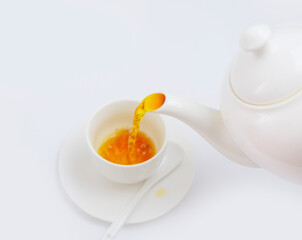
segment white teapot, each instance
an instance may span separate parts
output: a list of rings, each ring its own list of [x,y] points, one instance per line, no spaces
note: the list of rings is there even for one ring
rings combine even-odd
[[[240,42],[241,49],[234,58],[224,78],[221,102],[221,111],[213,109],[181,99],[172,95],[165,94],[165,103],[154,112],[165,114],[177,118],[190,126],[226,157],[242,165],[253,167],[261,167],[283,178],[302,184],[302,25],[291,25],[281,26],[272,31],[268,25],[256,25],[249,28],[243,33]]]

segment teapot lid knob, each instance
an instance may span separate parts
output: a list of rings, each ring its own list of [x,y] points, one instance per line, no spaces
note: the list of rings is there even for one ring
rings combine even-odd
[[[246,29],[243,33],[240,40],[240,44],[241,48],[247,51],[256,51],[262,48],[270,37],[271,35],[271,30],[269,26],[267,25],[253,25]]]
[[[241,46],[241,50],[234,56],[230,71],[230,84],[234,94],[246,103],[256,105],[269,105],[279,103],[288,99],[301,92],[302,86],[302,24],[287,24],[270,29],[268,25],[257,25],[249,27],[243,34],[240,42]]]

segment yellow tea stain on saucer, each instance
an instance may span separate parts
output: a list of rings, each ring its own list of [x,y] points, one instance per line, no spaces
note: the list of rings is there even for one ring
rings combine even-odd
[[[161,188],[156,191],[156,196],[159,197],[163,197],[167,195],[167,190],[165,188]]]

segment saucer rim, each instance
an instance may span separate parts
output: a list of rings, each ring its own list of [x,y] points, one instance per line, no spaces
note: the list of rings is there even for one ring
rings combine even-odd
[[[191,162],[193,169],[190,175],[190,180],[187,187],[183,192],[182,196],[177,199],[179,200],[174,201],[173,206],[168,208],[167,210],[164,210],[157,214],[151,217],[145,217],[145,219],[136,220],[131,218],[131,217],[127,220],[126,224],[135,224],[147,222],[155,219],[164,215],[168,213],[181,203],[187,195],[191,187],[195,174],[196,166],[195,162],[193,158],[192,150],[190,147],[188,142],[183,135],[183,133],[172,124],[173,125],[167,123],[166,119],[163,119],[165,124],[169,128],[176,128],[178,133],[178,134],[182,135],[182,142],[185,142],[186,147],[181,146],[185,154],[184,159],[189,158]],[[96,219],[111,223],[114,219],[114,217],[111,219],[101,217],[94,213],[96,211],[92,211],[84,207],[78,202],[77,202],[75,198],[68,189],[66,181],[65,183],[62,162],[65,160],[62,160],[62,155],[71,136],[81,129],[83,131],[86,126],[87,128],[88,121],[84,122],[76,127],[67,135],[61,148],[59,154],[59,165],[58,163],[59,171],[59,175],[60,181],[63,187],[64,191],[75,206],[83,212]],[[169,131],[167,131],[167,147],[170,141],[171,142],[179,146],[180,146],[180,141],[175,141],[175,139],[171,140],[169,137]],[[138,183],[130,184],[131,185],[140,185],[144,182],[142,181]],[[113,183],[120,185],[126,185],[121,183]],[[155,187],[158,183],[154,185]]]

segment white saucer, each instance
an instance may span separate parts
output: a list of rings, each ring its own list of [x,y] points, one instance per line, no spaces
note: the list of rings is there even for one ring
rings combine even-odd
[[[85,142],[85,134],[86,124],[83,124],[72,132],[66,140],[60,153],[59,160],[59,168],[60,176],[64,189],[75,204],[85,212],[99,219],[110,222],[114,220],[139,189],[142,183],[128,185],[115,183],[103,177],[95,169],[87,154],[88,148]],[[169,140],[183,147],[185,153],[183,161],[179,167],[168,176],[153,186],[141,201],[126,223],[138,223],[148,221],[156,218],[166,213],[172,209],[183,199],[190,187],[192,182],[195,170],[195,165],[191,150],[185,138],[178,129],[169,122],[167,125]],[[171,155],[168,150],[166,157]]]

